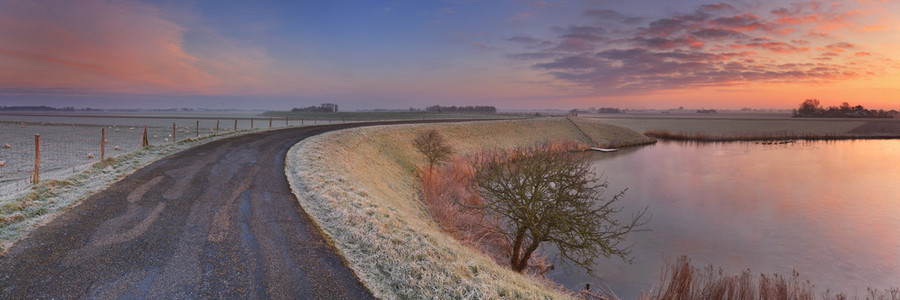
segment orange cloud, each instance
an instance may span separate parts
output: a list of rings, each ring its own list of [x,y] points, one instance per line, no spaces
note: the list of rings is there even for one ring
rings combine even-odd
[[[155,7],[136,2],[95,0],[88,1],[0,2],[0,88],[61,88],[131,93],[163,92],[212,93],[226,83],[242,82],[245,78],[240,78],[241,71],[257,69],[265,59],[248,60],[240,57],[260,58],[264,53],[237,56],[227,54],[231,52],[247,53],[254,51],[231,46],[218,51],[205,53],[190,53],[184,49],[186,28],[168,19]]]
[[[865,32],[871,32],[888,30],[888,27],[884,25],[880,24],[876,24],[872,25],[866,25],[861,28],[860,31]]]

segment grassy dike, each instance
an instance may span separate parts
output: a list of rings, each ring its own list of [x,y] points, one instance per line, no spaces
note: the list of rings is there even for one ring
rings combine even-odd
[[[489,258],[461,244],[445,233],[431,218],[419,197],[419,188],[415,175],[417,168],[425,164],[424,158],[414,150],[411,141],[420,132],[431,129],[439,130],[453,147],[456,154],[469,154],[487,148],[508,148],[552,141],[578,141],[601,146],[623,146],[650,143],[651,139],[633,130],[583,119],[544,118],[540,119],[382,126],[358,128],[332,132],[306,139],[291,148],[287,155],[286,172],[288,180],[301,205],[335,246],[367,288],[378,298],[392,299],[449,298],[567,298],[571,296],[540,283],[539,279],[523,276],[497,264]]]

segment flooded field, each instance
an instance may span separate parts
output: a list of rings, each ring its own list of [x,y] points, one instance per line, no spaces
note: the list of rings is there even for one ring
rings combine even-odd
[[[753,143],[688,143],[668,142],[612,153],[595,154],[595,168],[607,176],[612,190],[629,189],[622,202],[629,212],[647,206],[652,217],[646,231],[632,234],[634,265],[628,265],[620,260],[610,259],[595,267],[601,277],[599,281],[564,267],[548,272],[548,276],[572,288],[583,288],[585,283],[609,285],[622,299],[632,299],[658,282],[658,274],[666,259],[686,254],[697,265],[715,264],[731,275],[749,269],[755,274],[779,273],[788,276],[795,269],[804,280],[812,280],[819,294],[827,290],[844,292],[851,297],[864,295],[868,286],[881,289],[897,286],[900,278],[900,217],[900,156],[900,140],[866,140],[830,142],[800,142],[778,145],[765,145]]]

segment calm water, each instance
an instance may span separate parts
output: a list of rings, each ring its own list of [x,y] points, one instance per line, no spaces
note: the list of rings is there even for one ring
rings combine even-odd
[[[621,202],[629,212],[648,206],[652,219],[646,231],[632,234],[634,265],[611,259],[597,266],[600,280],[561,267],[547,275],[571,288],[581,288],[587,283],[607,285],[625,299],[633,298],[656,283],[665,259],[687,254],[696,265],[712,264],[723,267],[728,274],[736,274],[749,268],[754,274],[775,272],[788,275],[795,270],[815,284],[818,294],[826,289],[842,291],[850,295],[862,295],[868,286],[883,288],[900,286],[900,140],[875,140],[871,141],[806,142],[783,145],[765,145],[750,143],[697,144],[668,142],[612,153],[598,153],[593,156],[597,170],[605,173],[612,189],[630,188]]]

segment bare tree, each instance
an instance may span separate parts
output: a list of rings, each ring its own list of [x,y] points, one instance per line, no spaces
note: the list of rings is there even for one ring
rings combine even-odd
[[[626,235],[647,222],[644,218],[646,207],[622,224],[617,218],[622,209],[615,204],[624,194],[624,190],[610,198],[601,198],[609,183],[597,176],[590,164],[582,155],[571,153],[549,145],[544,145],[481,158],[476,164],[475,182],[479,193],[483,200],[479,207],[467,207],[501,220],[496,229],[507,236],[511,244],[510,263],[513,270],[519,272],[525,270],[532,255],[543,242],[555,245],[563,262],[570,262],[591,272],[591,267],[601,257],[617,256],[630,263],[630,246],[622,245]]]
[[[433,168],[433,165],[447,159],[452,153],[452,149],[446,142],[443,136],[436,130],[429,130],[420,133],[413,141],[415,148],[426,156],[429,164],[429,170]]]

